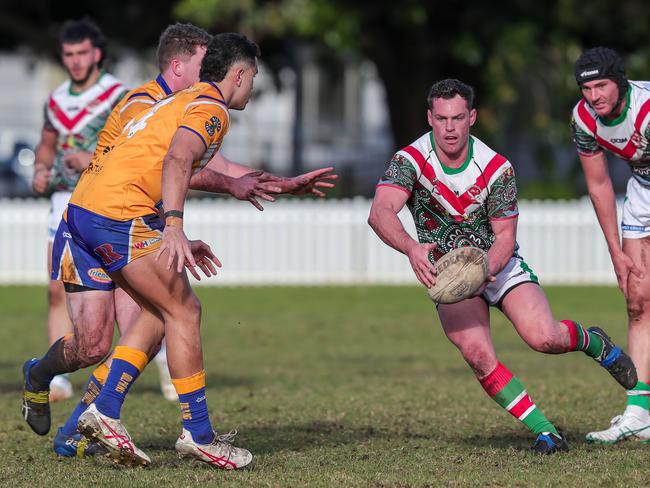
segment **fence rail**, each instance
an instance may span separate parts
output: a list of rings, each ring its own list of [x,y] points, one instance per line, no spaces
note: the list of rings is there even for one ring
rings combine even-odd
[[[416,284],[407,259],[382,243],[366,224],[370,202],[364,199],[315,201],[309,200],[283,200],[267,205],[265,212],[259,212],[245,202],[221,200],[191,200],[186,207],[186,232],[192,238],[199,238],[207,241],[224,264],[219,277],[201,280],[201,284],[215,286],[298,284],[314,285],[367,283],[382,284]],[[571,201],[521,201],[518,234],[521,255],[545,284],[614,284],[615,280],[607,249],[589,201],[584,199]],[[49,207],[45,200],[0,200],[0,284],[41,284],[47,282],[46,265],[47,240],[46,221]],[[400,216],[410,234],[414,234],[414,228],[410,215],[404,211]]]

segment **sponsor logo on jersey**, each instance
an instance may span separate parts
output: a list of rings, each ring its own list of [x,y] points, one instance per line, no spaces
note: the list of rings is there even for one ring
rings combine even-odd
[[[216,116],[212,116],[210,120],[205,122],[205,128],[209,135],[213,136],[216,130],[217,132],[221,131],[221,122]]]
[[[619,143],[623,143],[627,142],[628,139],[626,138],[611,138],[610,141],[615,144]]]
[[[593,70],[586,70],[580,73],[580,77],[583,78],[594,75],[598,75],[599,74],[599,70],[597,69]]]
[[[111,282],[112,280],[102,268],[92,268],[87,271],[89,278],[96,282],[106,284]]]

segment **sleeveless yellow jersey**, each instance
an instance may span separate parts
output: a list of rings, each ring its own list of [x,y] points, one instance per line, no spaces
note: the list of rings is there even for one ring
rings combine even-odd
[[[115,107],[110,114],[99,136],[95,152],[95,155],[103,154],[113,143],[121,133],[124,127],[128,122],[163,98],[173,93],[160,73],[157,78],[148,82],[133,90],[127,93]]]
[[[195,134],[204,144],[205,152],[201,160],[193,162],[193,169],[197,171],[205,166],[219,148],[223,139],[229,128],[230,120],[227,106],[218,87],[213,82],[200,82],[189,88],[161,100],[129,122],[110,148],[102,154],[96,154],[88,168],[84,172],[70,199],[70,203],[106,217],[122,221],[128,220],[158,212],[156,206],[162,197],[162,175],[163,159],[177,130],[186,130]]]

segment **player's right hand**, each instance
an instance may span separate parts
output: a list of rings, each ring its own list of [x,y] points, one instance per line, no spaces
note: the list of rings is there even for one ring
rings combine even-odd
[[[623,293],[627,301],[628,297],[628,284],[631,273],[640,279],[644,279],[644,273],[636,266],[631,258],[621,250],[620,252],[612,256],[612,261],[619,287]]]
[[[421,283],[428,288],[430,288],[435,284],[436,280],[437,271],[435,266],[429,258],[429,254],[437,247],[437,243],[423,243],[425,244],[416,243],[408,249],[407,254],[409,261],[416,276]]]
[[[49,183],[51,175],[51,170],[43,166],[36,167],[33,177],[32,184],[33,191],[40,194],[43,193],[47,190]]]
[[[168,252],[167,269],[171,269],[175,259],[177,262],[176,270],[180,274],[186,264],[191,267],[196,267],[196,262],[191,250],[191,245],[182,228],[170,225],[166,225],[162,234],[162,242],[160,247],[155,256],[155,260],[158,261],[162,254],[166,251]]]

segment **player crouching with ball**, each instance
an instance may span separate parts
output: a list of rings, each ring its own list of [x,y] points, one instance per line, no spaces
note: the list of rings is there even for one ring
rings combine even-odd
[[[432,130],[395,154],[378,185],[370,213],[369,224],[385,243],[407,256],[419,281],[431,290],[436,282],[437,269],[434,263],[454,249],[466,246],[477,247],[487,252],[487,276],[483,283],[457,303],[438,303],[437,310],[445,334],[460,351],[488,395],[538,436],[531,451],[542,455],[568,449],[568,443],[535,404],[520,381],[497,359],[490,333],[489,306],[495,306],[503,312],[526,343],[536,351],[552,354],[582,351],[601,365],[626,389],[633,387],[638,379],[631,359],[598,327],[585,328],[573,320],[556,321],[535,275],[519,255],[516,240],[518,212],[515,176],[511,163],[469,133],[476,120],[473,88],[457,80],[447,78],[432,85],[427,100],[427,120]],[[397,216],[406,203],[414,219],[419,242],[409,236]]]

